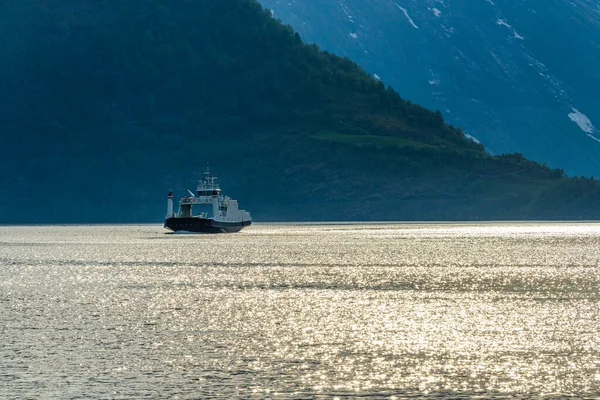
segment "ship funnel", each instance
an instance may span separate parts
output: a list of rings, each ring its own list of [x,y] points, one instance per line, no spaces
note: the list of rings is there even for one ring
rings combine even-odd
[[[167,211],[166,218],[170,218],[174,216],[173,209],[173,194],[171,190],[168,195]]]

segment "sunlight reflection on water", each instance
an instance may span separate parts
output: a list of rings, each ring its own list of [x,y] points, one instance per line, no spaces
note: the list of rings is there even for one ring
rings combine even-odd
[[[600,395],[600,314],[598,290],[600,279],[600,224],[493,223],[487,224],[393,224],[307,225],[260,224],[233,235],[169,235],[156,226],[0,227],[0,323],[3,343],[0,352],[0,397],[170,397],[191,398],[226,397],[397,396],[504,397],[508,394],[557,397],[572,394]]]

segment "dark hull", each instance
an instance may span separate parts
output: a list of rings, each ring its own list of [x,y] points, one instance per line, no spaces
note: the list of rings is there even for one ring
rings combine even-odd
[[[199,233],[231,233],[238,232],[246,226],[251,225],[251,221],[246,221],[238,223],[230,223],[216,222],[212,219],[195,217],[183,218],[172,217],[165,220],[164,227],[175,232],[184,231]]]

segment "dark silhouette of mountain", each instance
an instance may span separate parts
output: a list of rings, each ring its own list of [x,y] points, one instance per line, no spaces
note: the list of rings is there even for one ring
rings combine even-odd
[[[0,62],[0,93],[2,144],[0,221],[6,223],[58,222],[113,222],[158,221],[164,216],[166,192],[182,193],[193,188],[207,162],[221,178],[224,192],[235,198],[259,220],[335,220],[541,218],[594,218],[600,213],[595,206],[600,196],[599,186],[592,179],[566,179],[563,172],[529,161],[519,154],[489,156],[479,144],[467,138],[459,128],[445,124],[440,111],[432,112],[405,99],[347,59],[320,51],[316,45],[306,45],[292,29],[275,20],[253,0],[143,1],[126,0],[116,3],[102,1],[24,0],[0,5],[0,33],[5,40],[5,55]]]
[[[525,1],[503,0],[486,1],[438,0],[332,0],[310,1],[260,0],[264,6],[274,10],[274,16],[293,26],[307,42],[315,42],[325,49],[351,58],[371,73],[379,76],[405,97],[431,108],[438,108],[447,120],[464,128],[466,132],[481,140],[488,150],[496,154],[519,151],[529,158],[563,168],[570,174],[600,175],[600,133],[594,125],[600,124],[600,115],[597,105],[597,94],[600,88],[600,77],[597,72],[597,61],[600,56],[600,9],[596,0],[531,0]]]

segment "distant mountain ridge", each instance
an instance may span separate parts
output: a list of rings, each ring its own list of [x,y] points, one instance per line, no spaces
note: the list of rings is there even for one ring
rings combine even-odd
[[[565,179],[563,171],[535,163],[518,154],[490,156],[481,145],[467,138],[461,129],[445,123],[441,112],[423,109],[350,61],[303,42],[299,33],[277,21],[254,0],[165,0],[106,2],[51,0],[23,0],[0,4],[0,30],[8,57],[0,58],[0,133],[0,223],[160,222],[165,213],[165,195],[172,189],[177,197],[192,188],[208,162],[221,180],[223,190],[253,214],[254,220],[395,220],[578,219],[599,217],[600,183],[591,179]]]
[[[440,110],[450,123],[463,127],[467,133],[482,141],[489,150],[495,154],[518,151],[538,161],[565,168],[568,174],[600,175],[600,114],[597,97],[600,92],[600,3],[592,0],[532,0],[528,1],[496,0],[479,0],[466,2],[455,0],[331,0],[312,1],[261,0],[262,4],[273,11],[275,17],[293,26],[307,42],[315,42],[327,50],[352,58],[368,71],[391,85],[404,96],[427,107]]]

